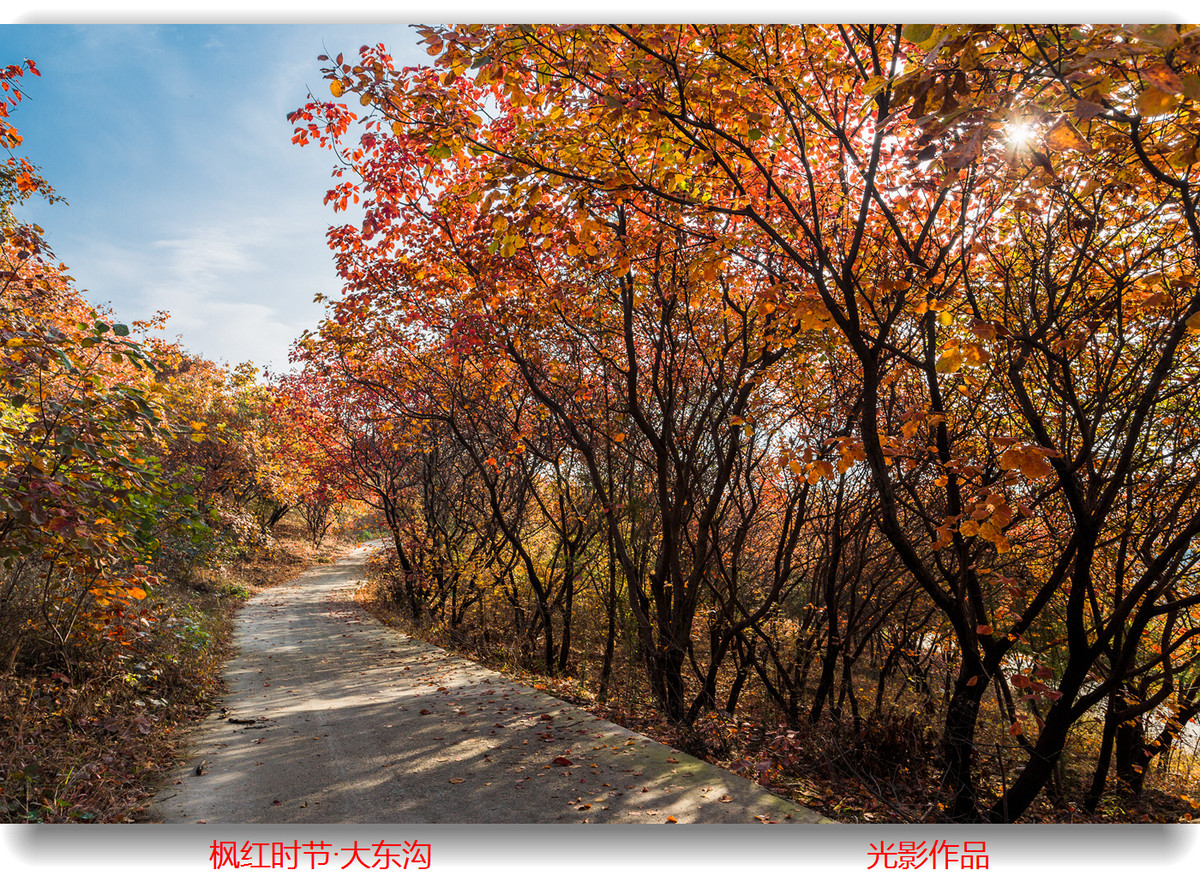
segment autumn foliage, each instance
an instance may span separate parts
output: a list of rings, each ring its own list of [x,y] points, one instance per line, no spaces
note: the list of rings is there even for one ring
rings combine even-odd
[[[1197,710],[1197,413],[1196,125],[1200,108],[1200,31],[1190,27],[810,26],[510,26],[421,28],[429,65],[397,69],[383,46],[362,46],[358,59],[325,58],[329,93],[293,113],[294,141],[337,150],[337,181],[325,200],[347,215],[328,235],[345,287],[323,326],[296,345],[306,368],[296,379],[332,417],[329,454],[386,514],[400,564],[393,592],[415,619],[465,621],[522,639],[526,658],[550,673],[597,670],[604,695],[620,644],[638,660],[654,704],[677,725],[754,702],[790,724],[838,724],[862,739],[915,709],[939,720],[942,809],[948,819],[1014,821],[1044,792],[1061,793],[1064,760],[1084,732],[1099,739],[1090,758],[1071,761],[1086,777],[1083,805],[1095,807],[1114,772],[1135,793],[1151,760],[1169,750]],[[602,662],[578,663],[571,647],[580,611],[602,621]]]
[[[33,61],[0,69],[0,140],[10,156],[0,167],[0,723],[0,820],[72,820],[127,816],[163,748],[168,728],[200,709],[217,676],[216,634],[233,585],[212,581],[228,563],[272,545],[271,530],[289,510],[315,501],[338,502],[311,466],[307,433],[293,422],[278,391],[250,364],[230,368],[206,360],[156,336],[164,317],[126,325],[84,299],[36,226],[19,220],[19,203],[30,198],[58,199],[34,164],[17,154],[22,139],[10,119],[24,77],[39,75]]]

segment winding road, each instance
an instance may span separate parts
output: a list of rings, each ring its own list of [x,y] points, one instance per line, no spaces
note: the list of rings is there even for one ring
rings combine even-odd
[[[676,823],[831,822],[812,811],[767,792],[758,785],[382,625],[354,604],[351,596],[372,546],[368,544],[336,563],[315,568],[290,583],[257,593],[240,611],[235,631],[236,656],[227,666],[228,691],[221,707],[195,730],[186,759],[151,803],[148,820],[180,823]]]

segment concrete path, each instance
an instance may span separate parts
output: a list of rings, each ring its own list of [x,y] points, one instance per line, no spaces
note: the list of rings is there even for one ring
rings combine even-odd
[[[831,822],[812,811],[771,794],[751,782],[379,624],[353,603],[348,593],[360,579],[370,545],[335,564],[317,567],[292,582],[255,595],[240,612],[235,637],[238,654],[228,667],[225,707],[205,720],[192,738],[189,756],[155,799],[148,812],[151,821],[226,823],[642,823]]]

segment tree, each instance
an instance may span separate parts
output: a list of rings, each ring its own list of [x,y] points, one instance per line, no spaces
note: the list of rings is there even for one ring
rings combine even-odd
[[[713,703],[711,672],[699,664],[692,631],[704,595],[724,610],[708,650],[712,665],[780,606],[787,577],[762,599],[738,594],[760,453],[861,508],[833,513],[832,534],[863,515],[861,564],[881,563],[887,605],[861,625],[855,592],[839,597],[840,543],[823,554],[826,636],[813,714],[829,700],[833,669],[883,628],[890,607],[936,615],[949,633],[948,668],[955,670],[943,719],[944,777],[951,819],[1017,819],[1049,781],[1074,727],[1091,706],[1108,699],[1115,721],[1147,712],[1176,693],[1175,667],[1192,636],[1194,542],[1200,523],[1195,496],[1196,247],[1200,242],[1192,192],[1197,36],[1192,30],[875,25],[789,28],[722,26],[470,27],[422,30],[433,64],[396,72],[383,47],[363,47],[357,66],[338,58],[326,68],[333,96],[355,95],[368,110],[360,132],[345,105],[314,101],[293,115],[297,139],[343,148],[346,175],[327,199],[343,210],[362,200],[363,222],[330,233],[347,289],[323,335],[378,354],[370,374],[389,372],[379,340],[437,342],[451,363],[478,360],[523,402],[532,396],[571,446],[599,498],[656,699],[673,721],[692,719],[684,664],[691,662],[706,706]],[[1020,776],[981,814],[975,758],[981,706],[991,687],[1026,758]],[[611,454],[646,471],[651,569],[642,571],[612,487]],[[759,671],[785,708],[801,690]],[[911,629],[918,660],[935,639]],[[809,497],[783,513],[803,524]],[[874,555],[885,540],[898,564]]]

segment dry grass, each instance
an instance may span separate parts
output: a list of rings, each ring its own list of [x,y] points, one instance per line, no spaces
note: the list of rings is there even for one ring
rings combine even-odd
[[[0,680],[0,822],[133,822],[162,778],[177,760],[187,727],[208,713],[221,689],[221,668],[227,658],[231,621],[240,603],[259,588],[285,582],[320,560],[334,558],[343,547],[327,542],[318,557],[296,527],[278,526],[275,545],[224,569],[202,571],[186,584],[160,585],[131,616],[127,645],[83,643],[73,652],[71,676],[30,663]]]

